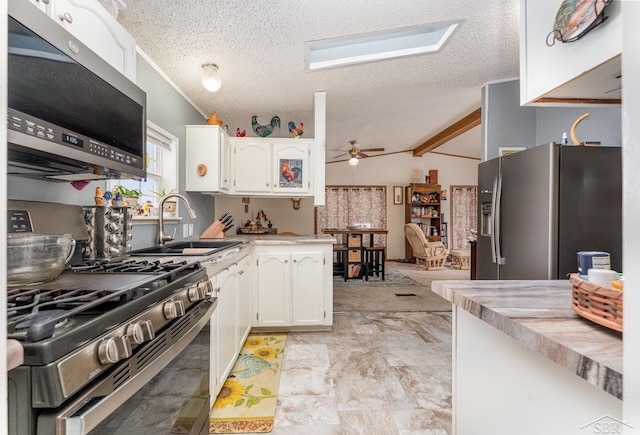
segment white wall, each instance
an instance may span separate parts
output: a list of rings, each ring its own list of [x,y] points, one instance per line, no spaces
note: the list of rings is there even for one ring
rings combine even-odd
[[[448,222],[450,222],[450,213],[449,209],[451,185],[477,185],[477,167],[480,159],[462,158],[458,157],[429,153],[421,157],[413,157],[411,153],[401,153],[383,156],[361,159],[359,164],[353,168],[345,161],[326,165],[326,185],[387,185],[387,227],[388,231],[387,242],[387,258],[392,259],[405,258],[405,240],[403,226],[405,222],[405,205],[393,205],[393,186],[406,186],[411,183],[415,171],[420,175],[419,182],[424,182],[429,170],[438,170],[438,182],[443,190],[447,190],[449,194],[447,201],[443,201],[441,210],[445,215]]]
[[[254,220],[259,211],[262,209],[277,230],[279,235],[284,232],[291,232],[302,235],[312,235],[314,232],[314,216],[313,197],[301,198],[301,206],[299,210],[294,210],[291,198],[274,199],[258,198],[249,198],[249,204],[243,204],[241,197],[229,196],[216,196],[215,201],[216,219],[219,219],[225,212],[230,212],[233,217],[235,226],[229,232],[229,234],[236,234],[237,228],[243,225],[247,220]],[[247,205],[248,212],[245,212],[245,205]]]

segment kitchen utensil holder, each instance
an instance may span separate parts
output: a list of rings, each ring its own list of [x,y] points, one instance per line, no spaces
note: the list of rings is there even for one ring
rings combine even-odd
[[[132,227],[131,221],[133,216],[130,208],[117,206],[95,206],[91,207],[83,207],[89,239],[84,249],[83,256],[84,259],[107,259],[123,257],[131,250],[130,240],[132,239],[132,235],[130,231]]]

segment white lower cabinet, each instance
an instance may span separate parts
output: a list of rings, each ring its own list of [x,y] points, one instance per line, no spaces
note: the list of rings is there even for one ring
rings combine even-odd
[[[239,346],[238,351],[239,352],[251,329],[251,308],[252,300],[251,296],[252,282],[251,278],[252,268],[251,256],[245,256],[239,263],[240,270],[238,274],[237,312],[237,334]]]
[[[210,277],[218,302],[217,308],[211,321],[211,367],[210,388],[212,399],[216,397],[228,376],[235,362],[250,328],[250,301],[251,281],[250,256],[246,256],[242,259]]]
[[[217,331],[218,335],[215,344],[217,350],[217,385],[221,388],[229,373],[236,359],[239,350],[238,346],[236,317],[237,305],[237,301],[236,274],[230,270],[226,270],[216,275],[216,291],[218,299],[218,304],[217,308],[218,316],[218,326]]]
[[[286,252],[266,252],[257,254],[257,278],[258,282],[257,293],[257,311],[256,316],[257,326],[287,326],[291,324],[291,290],[290,253]]]
[[[269,327],[332,325],[332,303],[331,245],[301,245],[299,246],[280,246],[276,247],[256,246],[257,267],[255,303],[256,311],[253,320],[254,326]]]

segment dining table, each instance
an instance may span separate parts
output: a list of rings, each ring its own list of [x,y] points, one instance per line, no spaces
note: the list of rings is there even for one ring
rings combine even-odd
[[[350,228],[349,227],[345,228],[322,228],[321,231],[326,234],[329,234],[334,236],[338,235],[342,235],[344,240],[350,235],[359,235],[364,236],[369,235],[369,246],[374,246],[374,236],[377,234],[388,234],[388,230],[380,228],[364,228],[360,227],[356,228],[354,227]],[[342,242],[346,245],[346,240]]]

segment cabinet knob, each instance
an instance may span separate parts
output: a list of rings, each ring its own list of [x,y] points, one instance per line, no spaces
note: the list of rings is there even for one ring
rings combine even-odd
[[[70,13],[66,12],[59,16],[59,19],[62,21],[66,21],[71,24],[72,22],[73,24],[73,19]]]
[[[199,164],[197,167],[197,175],[201,176],[201,177],[205,175],[207,172],[207,166],[204,164]]]
[[[269,187],[269,183],[265,183],[265,186],[268,187]]]

